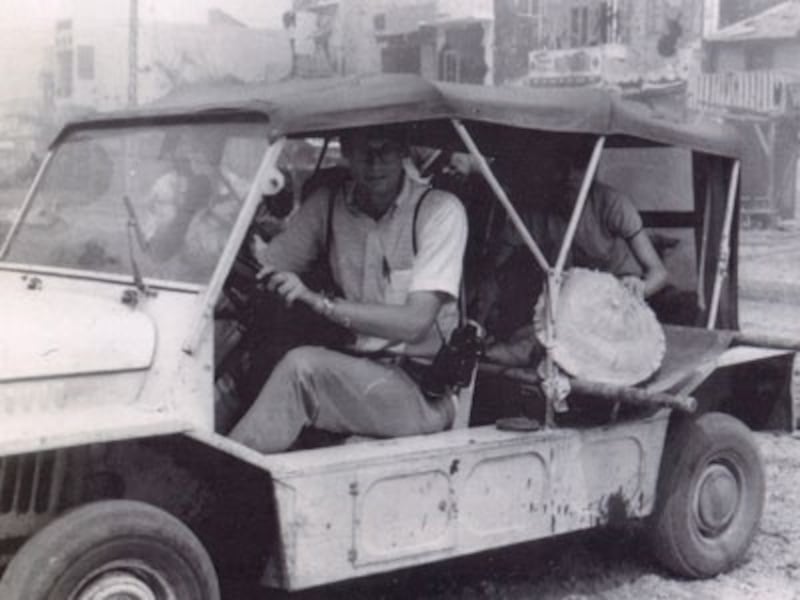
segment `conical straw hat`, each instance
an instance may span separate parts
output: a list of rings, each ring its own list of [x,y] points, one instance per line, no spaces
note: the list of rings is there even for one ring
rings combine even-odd
[[[619,385],[631,385],[644,381],[659,368],[665,352],[665,334],[654,313],[646,303],[632,294],[611,274],[576,267],[566,273],[560,292],[556,312],[555,324],[556,340],[553,355],[556,364],[568,374],[581,379]],[[534,320],[536,335],[541,342],[545,340],[546,317],[543,294],[537,305]]]

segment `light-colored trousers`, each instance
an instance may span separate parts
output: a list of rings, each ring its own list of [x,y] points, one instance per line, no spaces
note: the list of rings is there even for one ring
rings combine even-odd
[[[319,347],[305,346],[291,350],[278,364],[251,407],[230,433],[231,438],[249,447],[265,453],[278,452],[288,449],[306,425],[336,433],[349,433],[377,437],[391,437],[430,433],[443,430],[450,426],[454,417],[454,405],[449,401],[429,402],[420,391],[417,385],[400,366],[346,354]]]

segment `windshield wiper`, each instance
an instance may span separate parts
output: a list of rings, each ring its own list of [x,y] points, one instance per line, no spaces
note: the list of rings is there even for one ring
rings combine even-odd
[[[129,216],[126,229],[129,255],[135,286],[141,293],[147,294],[148,290],[135,257],[134,244],[134,237],[141,251],[147,252],[149,248],[132,203],[129,197],[126,194],[122,199]]]

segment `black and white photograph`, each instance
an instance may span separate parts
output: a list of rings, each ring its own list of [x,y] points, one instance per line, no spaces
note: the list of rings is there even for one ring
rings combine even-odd
[[[0,0],[0,600],[800,600],[800,0]]]

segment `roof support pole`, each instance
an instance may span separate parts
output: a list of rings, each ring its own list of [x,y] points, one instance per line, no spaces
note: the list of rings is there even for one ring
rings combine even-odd
[[[545,424],[548,428],[554,425],[556,412],[564,412],[568,410],[566,399],[569,391],[553,357],[556,341],[556,311],[559,301],[560,290],[563,280],[563,273],[569,251],[572,245],[577,227],[584,210],[606,141],[605,136],[600,136],[595,144],[589,164],[584,175],[579,193],[568,224],[555,266],[547,272],[547,278],[545,311],[546,321],[544,346],[546,350],[544,373],[543,390],[547,400],[545,418]]]
[[[701,241],[700,256],[698,264],[698,280],[697,285],[698,303],[698,307],[701,311],[705,311],[708,305],[705,290],[705,274],[708,257],[711,215],[712,201],[709,185],[707,183],[704,201],[705,202],[703,218],[703,225]]]
[[[714,329],[718,316],[722,285],[728,274],[730,255],[730,242],[735,203],[737,198],[741,163],[737,159],[733,164],[731,175],[720,243],[717,267],[713,288],[707,325],[707,329]]]
[[[506,211],[517,232],[544,272],[550,271],[550,266],[546,258],[536,242],[531,235],[522,219],[492,171],[486,159],[478,148],[474,140],[461,121],[457,119],[451,119],[454,128],[471,155],[475,160],[483,176]]]
[[[589,164],[583,178],[576,203],[570,218],[555,266],[556,274],[560,275],[563,271],[575,234],[576,230],[588,198],[588,195],[595,176],[606,140],[606,136],[602,136],[596,141]]]

